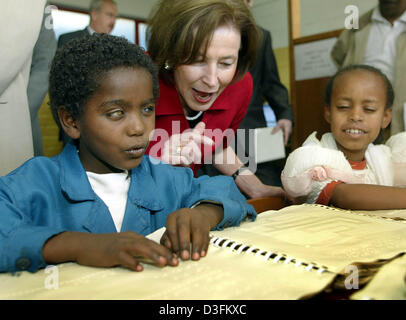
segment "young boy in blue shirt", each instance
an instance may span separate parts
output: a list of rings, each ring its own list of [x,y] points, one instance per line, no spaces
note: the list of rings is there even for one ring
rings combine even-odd
[[[26,270],[33,272],[47,265],[73,261],[83,265],[104,267],[119,266],[142,272],[141,257],[159,266],[178,266],[179,258],[197,260],[206,255],[209,242],[209,231],[239,224],[247,215],[254,219],[256,214],[229,177],[203,177],[195,179],[190,169],[169,166],[144,155],[155,123],[155,104],[159,94],[157,72],[150,58],[139,48],[124,39],[103,34],[74,40],[57,52],[51,68],[49,89],[51,108],[58,125],[73,139],[58,156],[51,158],[35,157],[8,175],[0,178],[0,272]],[[144,236],[164,226],[166,230],[159,245]]]

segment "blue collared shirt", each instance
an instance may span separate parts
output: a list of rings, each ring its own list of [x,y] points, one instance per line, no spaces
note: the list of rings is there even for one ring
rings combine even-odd
[[[108,208],[92,189],[77,153],[76,147],[72,144],[68,144],[60,155],[52,158],[40,157],[33,158],[11,173],[0,178],[0,272],[12,272],[24,269],[33,272],[47,265],[42,256],[42,248],[45,242],[53,236],[65,231],[73,231],[95,233],[109,233],[116,232],[115,226]],[[131,181],[124,218],[121,231],[132,231],[142,235],[146,235],[164,226],[168,215],[181,208],[190,207],[200,200],[209,200],[222,203],[224,210],[224,218],[215,229],[238,225],[248,216],[254,220],[256,216],[255,209],[247,204],[244,196],[240,193],[232,179],[226,176],[194,178],[192,170],[185,168],[174,167],[157,161],[145,155],[140,165],[131,171]]]

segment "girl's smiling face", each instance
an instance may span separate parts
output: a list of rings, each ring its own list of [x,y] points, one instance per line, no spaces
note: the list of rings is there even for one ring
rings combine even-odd
[[[386,107],[387,98],[386,93],[386,87],[383,79],[376,74],[370,71],[357,69],[349,71],[338,77],[333,84],[330,105],[325,107],[325,118],[330,126],[338,147],[345,155],[348,160],[355,161],[363,161],[365,152],[369,144],[373,142],[378,136],[381,129],[387,127],[391,121],[392,109]]]
[[[209,109],[217,98],[222,92],[231,82],[235,76],[238,60],[238,55],[241,43],[241,35],[239,31],[233,27],[229,26],[222,26],[216,29],[208,46],[205,56],[201,56],[199,60],[191,64],[178,65],[174,71],[175,83],[183,106],[186,112],[190,110],[197,111],[205,111]]]
[[[146,69],[129,67],[129,68],[120,67],[109,71],[94,94],[85,105],[85,111],[75,123],[74,138],[79,138],[79,155],[85,170],[97,173],[108,173],[132,169],[139,165],[149,143],[149,136],[155,125],[155,100],[153,94],[153,88],[152,77]]]

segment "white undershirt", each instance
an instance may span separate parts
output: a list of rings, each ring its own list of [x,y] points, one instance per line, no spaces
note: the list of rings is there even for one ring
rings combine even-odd
[[[393,84],[395,77],[397,50],[397,40],[400,34],[406,30],[406,11],[392,24],[382,16],[378,7],[376,7],[373,12],[371,20],[371,28],[370,32],[364,57],[364,63],[376,67],[386,74],[389,79]]]
[[[114,222],[117,232],[120,232],[125,212],[129,188],[131,180],[127,170],[126,172],[120,173],[98,174],[91,172],[86,172],[90,183],[95,193],[101,198],[108,208]]]
[[[91,28],[90,25],[87,27],[87,29],[90,35],[93,35],[95,33],[94,29]]]

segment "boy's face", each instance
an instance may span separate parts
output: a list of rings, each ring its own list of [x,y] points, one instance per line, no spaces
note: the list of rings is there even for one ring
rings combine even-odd
[[[364,70],[356,70],[347,72],[336,79],[333,86],[330,106],[326,106],[325,111],[325,117],[330,126],[338,147],[345,155],[348,160],[357,161],[362,161],[366,150],[369,144],[373,142],[378,136],[381,128],[385,128],[389,125],[391,118],[391,109],[385,109],[386,103],[386,87],[384,81],[377,75],[371,72]]]
[[[79,138],[79,155],[85,170],[97,173],[107,173],[116,172],[124,169],[129,170],[139,165],[149,143],[149,136],[155,125],[155,100],[153,94],[153,87],[152,78],[147,70],[140,68],[117,68],[108,72],[106,76],[95,93],[89,100],[85,106],[85,111],[78,121],[75,121],[78,135],[73,138]]]

